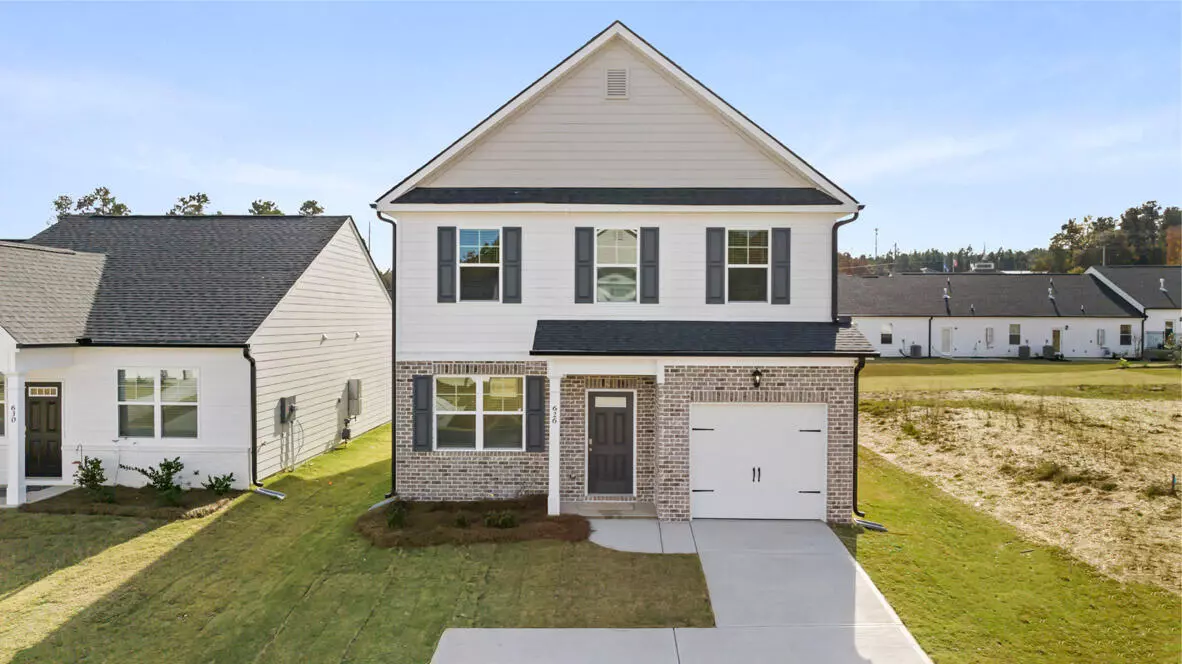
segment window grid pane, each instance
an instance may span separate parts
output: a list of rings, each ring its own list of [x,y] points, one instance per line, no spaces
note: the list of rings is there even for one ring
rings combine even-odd
[[[476,383],[473,379],[464,377],[460,378],[436,378],[436,394],[435,405],[437,411],[454,412],[471,412],[476,410]]]
[[[604,229],[596,232],[596,259],[598,265],[636,265],[638,261],[638,236],[636,230],[622,229]]]
[[[602,267],[597,269],[597,302],[635,302],[637,298],[637,268],[625,267]]]
[[[524,401],[523,388],[523,379],[518,377],[492,377],[484,381],[482,399],[484,412],[505,412],[510,413],[523,412]]]
[[[155,402],[155,383],[153,372],[128,369],[119,369],[118,374],[118,388],[117,401],[122,402]]]
[[[161,418],[162,438],[196,438],[198,434],[198,407],[194,405],[161,405]]]
[[[461,229],[459,233],[460,248],[459,253],[459,262],[465,264],[500,264],[500,231],[496,229]]]
[[[499,301],[500,271],[499,266],[469,265],[460,265],[460,300],[465,301]]]
[[[190,369],[162,369],[160,373],[161,387],[161,401],[168,403],[194,403],[198,402],[197,377],[197,371]]]
[[[728,301],[743,302],[762,302],[767,301],[767,268],[730,267],[728,271],[727,285],[728,295]]]
[[[123,437],[136,437],[155,438],[155,409],[153,405],[118,405],[119,435]]]

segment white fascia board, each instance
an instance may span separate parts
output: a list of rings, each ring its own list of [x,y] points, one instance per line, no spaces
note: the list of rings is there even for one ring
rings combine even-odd
[[[520,203],[504,204],[390,204],[380,208],[382,212],[390,213],[396,217],[397,213],[404,212],[420,213],[425,212],[521,212],[586,213],[602,212],[609,213],[631,212],[640,213],[674,213],[678,214],[697,213],[767,213],[832,214],[835,218],[854,213],[859,209],[857,205],[843,204],[839,206],[738,206],[670,205],[589,205]]]
[[[733,126],[755,141],[769,153],[812,182],[820,189],[842,202],[842,206],[852,212],[862,207],[855,199],[765,131],[690,75],[617,20],[610,26],[483,121],[376,201],[375,208],[383,212],[404,209],[411,206],[392,206],[391,203],[429,177],[542,93],[612,39],[620,38],[659,67],[677,83],[706,102]],[[501,206],[497,209],[508,210],[509,206]]]
[[[1101,272],[1093,266],[1087,269],[1085,273],[1092,276],[1100,281],[1136,308],[1144,315],[1147,309],[1136,299],[1124,291]]]

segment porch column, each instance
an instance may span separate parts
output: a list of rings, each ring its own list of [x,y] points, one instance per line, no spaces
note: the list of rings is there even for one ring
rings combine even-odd
[[[18,506],[26,501],[25,473],[25,440],[24,375],[14,373],[5,375],[5,384],[6,388],[4,421],[7,441],[7,474],[6,483],[7,487],[6,504],[11,507]]]
[[[556,372],[548,373],[549,396],[549,407],[548,420],[549,424],[548,441],[548,515],[560,515],[560,502],[561,498],[560,481],[560,427],[561,383],[562,375]]]

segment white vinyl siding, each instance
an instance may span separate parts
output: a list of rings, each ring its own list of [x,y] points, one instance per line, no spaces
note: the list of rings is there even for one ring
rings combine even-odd
[[[328,450],[339,443],[347,407],[346,384],[349,379],[362,380],[362,413],[349,427],[355,436],[390,420],[391,304],[385,289],[370,264],[361,240],[351,224],[345,223],[249,340],[256,361],[259,476],[263,478]],[[278,400],[295,395],[297,410],[294,424],[282,425],[278,417]],[[433,239],[428,258],[435,256]],[[432,280],[431,297],[436,296]]]
[[[588,213],[568,212],[462,213],[400,213],[397,228],[399,301],[398,359],[528,359],[538,319],[582,319],[830,321],[831,230],[835,215],[795,213]],[[474,226],[483,218],[485,227],[518,226],[522,228],[522,302],[511,306],[481,307],[478,313],[479,330],[474,329],[473,308],[459,304],[436,302],[436,239],[438,226]],[[792,227],[792,303],[776,306],[765,303],[737,303],[723,307],[705,303],[706,227]],[[575,227],[610,228],[659,227],[660,304],[597,302],[592,306],[573,302]]]
[[[497,129],[481,139],[469,151],[421,185],[436,187],[499,186],[754,187],[812,187],[799,173],[790,172],[703,103],[690,96],[624,42],[608,44]],[[605,78],[607,69],[628,70],[627,100],[605,98]]]
[[[1126,318],[1075,317],[1068,324],[1058,317],[1026,317],[1016,324],[1013,318],[976,316],[936,317],[931,320],[929,341],[929,318],[925,316],[871,317],[854,316],[851,321],[877,348],[885,359],[909,354],[911,345],[920,345],[923,357],[929,354],[965,358],[1018,358],[1020,346],[1029,344],[1033,356],[1041,354],[1043,345],[1053,345],[1055,330],[1059,330],[1061,351],[1067,358],[1100,358],[1109,356],[1112,351],[1125,352],[1130,349],[1114,346],[1117,333],[1122,325],[1137,327]],[[891,328],[893,344],[883,344],[880,333]],[[943,346],[945,329],[949,330],[948,347]]]

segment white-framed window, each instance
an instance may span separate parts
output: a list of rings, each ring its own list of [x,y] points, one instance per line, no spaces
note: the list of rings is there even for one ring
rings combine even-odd
[[[1121,324],[1119,330],[1120,335],[1119,342],[1121,346],[1132,346],[1132,324]]]
[[[5,421],[9,418],[5,407],[5,388],[6,390],[4,373],[0,373],[0,437],[5,436]]]
[[[985,327],[985,342],[986,348],[993,348],[995,339],[994,331],[994,327]]]
[[[888,345],[893,344],[893,324],[889,323],[885,323],[881,326],[880,337],[880,345]]]
[[[434,418],[435,450],[523,450],[525,445],[524,388],[524,376],[436,376],[435,381]]]
[[[639,231],[635,229],[597,229],[595,247],[596,281],[596,302],[638,302],[639,246]]]
[[[766,229],[753,230],[737,229],[727,229],[727,302],[767,302],[769,290],[770,232]]]
[[[198,434],[198,417],[199,407],[198,374],[197,369],[166,368],[162,369],[118,369],[117,377],[118,436],[122,437],[141,438],[196,438]]]
[[[458,232],[459,292],[459,301],[501,301],[501,229],[467,229],[461,228]]]
[[[1106,343],[1106,330],[1102,328],[1098,328],[1096,331],[1096,344],[1099,346],[1104,346]]]
[[[1010,324],[1008,332],[1008,341],[1009,345],[1014,346],[1021,345],[1021,324]]]

